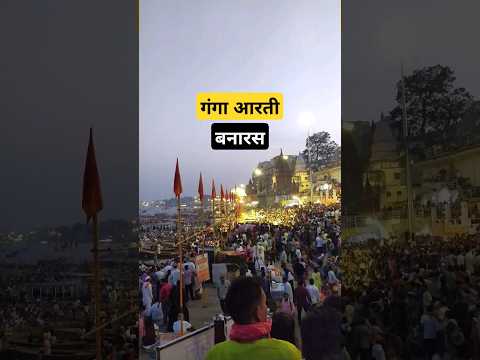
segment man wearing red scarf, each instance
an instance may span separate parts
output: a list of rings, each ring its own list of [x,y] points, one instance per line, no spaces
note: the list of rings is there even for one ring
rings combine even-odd
[[[246,359],[265,360],[301,360],[301,353],[294,345],[286,341],[270,338],[271,325],[271,321],[267,320],[267,312],[266,297],[260,283],[255,279],[242,277],[233,281],[228,291],[225,301],[226,307],[234,322],[230,332],[230,339],[214,346],[207,354],[206,360],[242,360]]]

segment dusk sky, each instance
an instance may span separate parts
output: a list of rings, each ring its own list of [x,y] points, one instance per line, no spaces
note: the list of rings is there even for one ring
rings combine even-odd
[[[465,87],[477,100],[480,95],[480,52],[478,46],[474,45],[478,42],[477,22],[480,11],[480,1],[454,2],[447,0],[405,0],[401,1],[369,0],[367,1],[348,1],[343,3],[342,28],[342,119],[352,121],[365,121],[378,120],[382,111],[386,113],[393,108],[395,97],[395,86],[400,77],[401,62],[403,61],[405,75],[409,75],[416,69],[439,64],[452,67],[457,79],[455,85]]]
[[[104,208],[100,219],[133,219],[138,213],[138,57],[138,37],[134,3],[111,0],[99,2],[90,1],[3,1],[0,7],[0,41],[2,48],[0,59],[0,163],[2,168],[0,214],[0,232],[22,229],[31,230],[36,227],[66,225],[86,221],[81,205],[83,177],[90,125],[94,127],[97,160],[101,179]],[[115,7],[115,16],[111,15]]]
[[[219,0],[197,1],[168,1],[142,0],[140,12],[140,152],[140,200],[169,198],[173,196],[172,184],[176,157],[179,158],[185,196],[196,194],[199,172],[203,172],[205,191],[209,194],[211,179],[228,186],[247,182],[257,163],[271,158],[279,153],[282,147],[285,154],[296,154],[304,148],[307,129],[299,124],[300,113],[311,113],[315,119],[311,131],[329,131],[336,142],[340,144],[340,71],[341,67],[340,40],[340,1],[293,1],[281,0],[228,2]],[[270,149],[265,151],[213,151],[210,145],[210,121],[197,121],[195,114],[195,97],[197,93],[210,91],[283,92],[285,102],[285,115],[282,121],[270,121]]]

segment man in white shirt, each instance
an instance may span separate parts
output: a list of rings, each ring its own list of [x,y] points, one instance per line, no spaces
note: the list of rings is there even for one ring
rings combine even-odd
[[[188,265],[184,265],[184,271],[183,275],[184,277],[185,295],[185,299],[187,303],[190,300],[194,300],[194,290],[193,285],[194,272]]]
[[[325,243],[323,237],[323,233],[322,235],[318,234],[315,241],[316,245],[316,248],[318,253],[323,253],[324,251],[324,245]]]
[[[184,334],[192,328],[192,325],[188,322],[183,320],[183,313],[178,315],[178,320],[174,322],[173,327],[173,332],[177,335],[179,335],[181,330],[181,322],[183,321],[183,330]]]
[[[188,258],[186,258],[185,261],[185,265],[187,265],[192,272],[195,272],[196,270],[195,264]]]
[[[295,254],[298,260],[300,260],[302,256],[301,253],[301,251],[299,247],[297,247],[295,251]]]
[[[293,295],[293,291],[292,287],[288,281],[288,277],[283,276],[283,282],[284,290],[283,292],[288,294],[288,297],[289,301],[293,302],[294,300]]]
[[[256,247],[256,255],[261,261],[263,264],[265,261],[265,249],[263,245],[259,244],[257,244]]]
[[[310,296],[313,305],[320,302],[320,295],[319,290],[314,284],[314,280],[312,279],[309,280],[309,285],[306,286],[306,288]]]
[[[218,286],[217,287],[217,294],[220,304],[223,313],[226,313],[225,302],[226,295],[228,291],[230,285],[230,281],[225,279],[225,275],[221,275],[220,278],[220,282]]]
[[[328,283],[331,285],[334,285],[338,283],[338,280],[336,276],[334,271],[330,268],[327,274]]]
[[[180,281],[180,272],[178,269],[176,264],[173,265],[173,270],[172,270],[168,279],[168,282],[174,286],[176,286],[178,281]]]
[[[264,242],[267,242],[268,244],[269,239],[269,235],[267,231],[266,234],[265,232],[263,236]]]

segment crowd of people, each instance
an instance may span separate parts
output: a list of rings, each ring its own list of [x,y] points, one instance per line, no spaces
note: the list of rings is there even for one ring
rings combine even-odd
[[[201,285],[198,279],[196,266],[192,259],[194,259],[195,251],[188,256],[185,256],[181,264],[178,258],[166,261],[160,266],[148,266],[141,264],[139,270],[139,294],[141,310],[139,319],[140,325],[140,334],[144,346],[150,346],[157,343],[158,339],[156,335],[156,331],[169,332],[179,335],[182,330],[185,332],[194,330],[189,321],[189,311],[188,306],[189,302],[199,300],[199,292]],[[182,297],[180,293],[181,283],[183,287]],[[181,273],[179,266],[183,266]],[[180,282],[180,276],[184,277]],[[183,321],[183,329],[181,325]]]
[[[57,349],[72,341],[82,342],[85,344],[76,351],[94,350],[95,332],[94,309],[88,287],[88,278],[83,275],[88,271],[87,265],[67,263],[60,259],[40,262],[34,265],[19,265],[15,267],[1,267],[0,284],[4,290],[0,295],[0,350],[12,356],[20,356],[18,344],[22,344],[32,352],[38,351],[39,358],[55,354]],[[110,322],[129,309],[127,287],[129,283],[128,278],[123,279],[120,269],[111,270],[106,267],[101,288],[102,304],[102,321]],[[120,329],[122,322],[109,324],[103,336],[105,359],[115,353],[116,358],[127,359],[138,350],[136,338],[135,322],[130,322],[128,317],[123,317],[125,325]],[[71,349],[73,355],[76,349]]]
[[[340,212],[338,207],[325,207],[320,204],[285,210],[283,219],[280,211],[262,214],[264,222],[240,226],[231,234],[226,245],[239,252],[246,255],[246,267],[240,270],[240,276],[230,281],[222,278],[218,292],[223,311],[232,317],[234,324],[231,330],[229,340],[216,346],[209,353],[206,359],[242,359],[251,357],[257,359],[302,359],[348,359],[341,337],[341,313],[339,297],[341,289],[341,274],[338,267],[338,257],[340,249]],[[318,342],[318,336],[325,340]]]
[[[343,272],[344,329],[349,351],[363,359],[480,359],[480,325],[479,290],[480,250],[477,237],[464,235],[445,238],[438,238],[430,236],[418,236],[412,241],[391,240],[373,241],[357,244],[346,244],[342,249],[341,265]]]
[[[255,302],[260,293],[264,294],[265,303],[274,326],[270,330],[268,326],[261,330],[278,337],[278,346],[285,347],[280,341],[289,341],[292,354],[300,354],[301,342],[297,339],[301,324],[305,321],[308,327],[310,317],[318,315],[314,310],[330,297],[340,295],[341,281],[338,260],[340,245],[340,211],[338,206],[330,207],[319,205],[313,205],[261,213],[262,222],[248,224],[239,224],[221,241],[222,250],[236,253],[243,260],[239,262],[239,271],[235,276],[231,273],[222,274],[215,285],[218,299],[219,310],[235,319],[232,308],[240,305],[229,304],[234,298],[236,302],[240,298]],[[159,266],[140,266],[139,277],[139,296],[142,309],[140,320],[140,329],[144,347],[158,342],[154,330],[178,333],[179,324],[183,322],[184,332],[193,329],[189,321],[189,302],[196,299],[196,291],[199,287],[196,275],[195,264],[191,261],[198,252],[198,247],[194,239],[186,248],[191,252],[183,260],[183,303],[180,308],[180,275],[178,258],[166,262]],[[251,295],[238,297],[231,294],[242,279],[249,279],[260,286],[261,292],[254,289],[256,285],[250,285]],[[245,318],[239,322],[249,322]]]
[[[397,237],[342,244],[340,238],[340,212],[338,207],[326,207],[319,205],[308,205],[283,211],[261,212],[262,222],[238,225],[222,243],[226,250],[233,250],[244,259],[237,277],[230,274],[221,276],[217,288],[219,307],[224,314],[231,316],[234,322],[229,339],[211,349],[206,359],[295,359],[412,360],[428,359],[455,360],[480,359],[480,309],[478,300],[480,289],[480,248],[477,236],[469,235],[440,238],[425,235],[406,240]],[[162,268],[150,269],[148,280],[143,272],[142,286],[152,282],[152,301],[141,301],[145,309],[166,302],[161,290],[171,296],[167,302],[178,302],[174,294],[179,281],[172,273],[178,272],[173,263]],[[175,332],[174,324],[183,321],[187,330],[190,326],[186,301],[183,314],[179,314],[179,308],[161,312],[162,325]],[[189,281],[185,278],[185,300],[190,302],[195,295],[195,286],[188,288]],[[191,277],[195,280],[195,269],[193,264]],[[190,269],[185,268],[188,279]]]
[[[288,211],[288,219],[295,219],[290,226],[261,224],[239,236],[235,235],[233,245],[247,249],[249,262],[247,277],[257,278],[264,294],[268,308],[273,311],[269,337],[287,341],[302,349],[304,359],[352,359],[356,360],[413,359],[462,359],[480,359],[480,309],[479,305],[480,279],[480,249],[477,236],[468,235],[439,238],[425,235],[406,241],[396,238],[370,240],[362,243],[347,243],[342,246],[340,259],[339,219],[335,210],[327,211],[318,207],[305,207]],[[273,288],[265,285],[265,273],[274,268],[274,264],[280,264],[282,269],[283,294],[279,302],[272,301]],[[228,358],[225,351],[230,345],[221,345],[222,350],[212,350],[209,359]],[[227,311],[236,313],[229,308],[240,306],[229,303],[228,291],[224,300]],[[296,339],[295,324],[301,324],[301,340]],[[325,341],[329,334],[335,334],[335,340]],[[236,324],[244,322],[232,316]],[[317,349],[314,356],[310,347]],[[257,258],[262,259],[256,267]],[[318,332],[309,339],[314,330]],[[257,305],[262,303],[257,296]],[[324,335],[325,328],[331,329]],[[290,354],[288,358],[298,358]],[[254,346],[252,351],[259,350]]]

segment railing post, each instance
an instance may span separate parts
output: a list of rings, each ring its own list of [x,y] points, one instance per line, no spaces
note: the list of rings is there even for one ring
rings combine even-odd
[[[214,344],[218,344],[218,343],[226,341],[225,320],[222,316],[217,316],[214,321]]]

